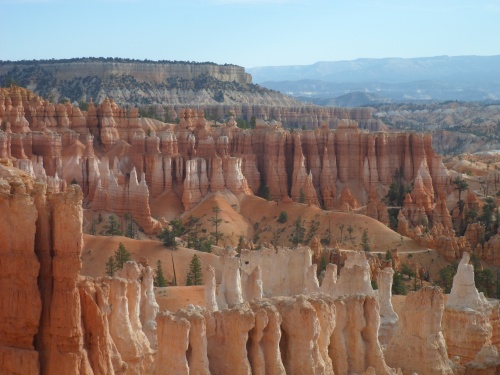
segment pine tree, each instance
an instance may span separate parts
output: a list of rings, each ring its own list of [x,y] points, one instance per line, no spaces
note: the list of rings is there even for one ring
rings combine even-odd
[[[130,254],[126,249],[124,245],[120,241],[118,249],[115,252],[115,256],[116,270],[121,269],[122,269],[124,264],[128,261],[130,260]]]
[[[304,192],[302,188],[300,189],[299,198],[299,203],[306,203],[306,197]]]
[[[155,278],[154,276],[154,286],[161,287],[166,287],[167,285],[167,283],[163,273],[161,260],[158,260],[157,265]]]
[[[203,279],[201,265],[200,261],[197,255],[195,254],[192,259],[190,265],[190,269],[187,275],[187,278],[186,285],[203,285]]]
[[[178,248],[177,247],[177,243],[175,239],[175,236],[173,232],[167,228],[164,228],[162,232],[157,236],[163,243],[164,247],[171,247],[174,249]]]
[[[305,226],[304,228],[304,223],[301,219],[301,217],[298,217],[294,223],[294,230],[292,234],[291,241],[295,247],[296,246],[304,242],[306,231]]]
[[[122,233],[119,227],[119,224],[115,216],[116,215],[110,215],[108,218],[108,223],[103,226],[104,230],[102,234],[109,236],[122,235]]]
[[[399,272],[395,272],[393,276],[392,294],[395,295],[406,295],[407,293],[407,288],[405,284],[404,285],[403,275]]]
[[[361,246],[364,252],[369,252],[371,251],[371,246],[370,248],[368,233],[367,229],[364,229],[362,234],[361,241]]]
[[[113,257],[114,256],[110,256],[108,260],[105,265],[105,272],[107,276],[113,277],[116,270],[117,270],[116,265],[116,263]]]
[[[132,217],[129,213],[127,213],[124,215],[125,223],[125,236],[131,238],[135,238],[136,236],[135,237],[134,223]]]
[[[215,216],[209,219],[208,221],[212,222],[212,226],[216,227],[215,228],[215,232],[211,232],[210,235],[214,238],[216,246],[217,244],[218,246],[218,241],[223,238],[223,233],[219,233],[219,226],[222,221],[223,220],[219,218],[219,215],[221,211],[220,207],[218,205],[214,205],[216,206],[212,207],[212,212],[213,212]]]

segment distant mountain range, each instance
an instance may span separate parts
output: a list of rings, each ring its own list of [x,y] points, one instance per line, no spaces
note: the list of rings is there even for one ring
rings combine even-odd
[[[457,57],[439,56],[438,57],[408,58],[360,59],[350,61],[320,62],[311,65],[293,66],[256,67],[247,70],[252,76],[254,82],[271,89],[318,104],[346,94],[361,93],[377,96],[377,100],[368,100],[373,103],[379,100],[383,103],[390,101],[432,101],[455,100],[467,101],[500,100],[500,56],[461,56]],[[366,97],[358,96],[362,99],[359,105],[365,105]]]

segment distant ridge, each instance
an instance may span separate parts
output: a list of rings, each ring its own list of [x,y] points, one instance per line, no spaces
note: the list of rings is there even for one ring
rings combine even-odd
[[[281,91],[295,97],[303,97],[329,99],[357,91],[380,96],[394,101],[451,100],[479,101],[500,99],[500,55],[494,56],[459,56],[455,57],[445,56],[414,58],[359,59],[350,61],[320,62],[311,65],[293,66],[260,67],[249,69],[254,81],[268,88]]]
[[[319,80],[331,82],[379,82],[396,83],[423,80],[444,80],[449,79],[453,80],[462,79],[469,80],[486,79],[490,80],[491,78],[500,80],[500,55],[494,56],[458,56],[454,57],[444,56],[413,58],[363,58],[347,61],[318,62],[311,65],[273,66],[252,68],[247,70],[253,77],[253,82],[260,83],[267,81],[307,80]]]

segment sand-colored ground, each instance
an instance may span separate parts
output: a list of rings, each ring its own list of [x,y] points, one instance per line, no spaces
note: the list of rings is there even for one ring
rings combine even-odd
[[[109,257],[113,256],[118,247],[120,242],[124,244],[127,250],[131,255],[132,260],[139,261],[141,257],[146,257],[151,267],[156,268],[157,261],[161,260],[164,273],[167,280],[169,281],[173,279],[173,275],[172,258],[174,261],[178,285],[185,285],[187,273],[189,269],[189,265],[194,254],[198,254],[203,270],[210,264],[216,269],[216,279],[220,283],[220,267],[219,258],[215,255],[196,251],[191,249],[181,248],[177,250],[172,250],[164,247],[160,241],[150,240],[136,240],[125,237],[117,236],[95,236],[84,234],[84,248],[82,252],[83,267],[81,273],[86,276],[97,277],[105,276],[105,264]]]
[[[178,218],[184,211],[184,209],[181,198],[175,191],[171,190],[164,193],[158,197],[153,199],[150,204],[151,214],[154,218],[161,219],[168,221]]]
[[[246,196],[242,199],[240,212],[252,225],[252,237],[258,232],[260,241],[271,242],[275,233],[281,229],[285,229],[279,236],[278,243],[288,246],[292,245],[289,240],[295,229],[294,224],[298,217],[305,221],[304,226],[308,232],[314,222],[318,222],[319,226],[316,232],[318,238],[326,238],[329,229],[332,234],[332,238],[340,244],[341,248],[350,249],[361,249],[360,244],[363,230],[367,230],[372,251],[385,251],[396,248],[401,252],[426,250],[414,241],[400,235],[376,220],[361,214],[352,214],[335,211],[326,211],[319,208],[298,203],[269,202],[254,196]],[[288,214],[288,221],[282,225],[276,221],[283,210]],[[350,225],[353,229],[351,236],[348,231]],[[254,223],[258,223],[258,229],[254,230]]]
[[[161,312],[167,310],[174,312],[191,304],[205,307],[205,299],[204,295],[205,291],[205,286],[183,286],[159,288],[155,288],[155,294],[156,300],[160,307]]]

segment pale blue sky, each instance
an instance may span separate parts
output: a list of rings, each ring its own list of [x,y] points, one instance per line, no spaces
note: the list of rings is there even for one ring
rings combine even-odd
[[[500,5],[498,1],[476,0],[432,0],[407,1],[403,0],[74,0],[0,0],[0,60],[39,59],[81,57],[117,57],[158,60],[212,61],[218,63],[230,63],[248,67],[279,65],[305,65],[320,61],[349,60],[359,58],[403,57],[419,57],[443,55],[500,55]]]

